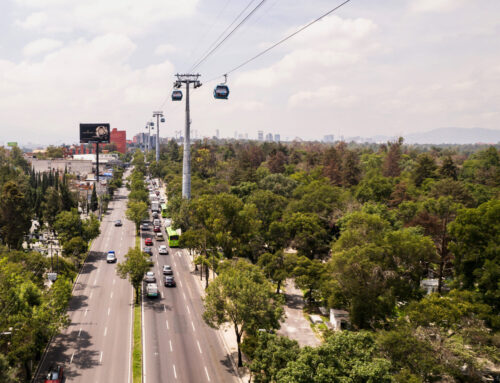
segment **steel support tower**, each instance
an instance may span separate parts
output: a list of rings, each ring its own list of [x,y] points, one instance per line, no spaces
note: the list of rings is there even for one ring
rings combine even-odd
[[[156,162],[159,163],[160,159],[160,134],[159,130],[160,122],[160,118],[163,118],[163,112],[161,111],[154,111],[153,114],[153,118],[156,117],[157,117],[157,124],[156,128],[157,128],[156,147]]]
[[[203,84],[198,80],[201,74],[176,74],[177,79],[174,83],[174,88],[181,88],[183,83],[185,84],[186,90],[186,115],[184,136],[183,163],[182,197],[189,200],[191,196],[191,163],[190,140],[190,126],[191,122],[190,117],[190,84],[193,84],[194,89],[199,87]]]

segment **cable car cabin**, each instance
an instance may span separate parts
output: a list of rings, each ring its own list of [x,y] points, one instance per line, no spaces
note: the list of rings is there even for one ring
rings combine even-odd
[[[163,123],[165,122],[165,118],[162,117],[160,121]]]
[[[172,101],[181,101],[183,96],[182,91],[178,90],[174,90],[172,93]]]
[[[227,85],[220,84],[219,86],[218,84],[214,90],[214,98],[219,99],[228,99],[229,93],[229,89]]]

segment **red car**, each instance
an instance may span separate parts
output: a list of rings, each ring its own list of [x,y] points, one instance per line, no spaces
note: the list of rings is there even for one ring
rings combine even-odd
[[[46,383],[62,383],[63,381],[63,367],[61,366],[57,366],[49,368],[49,371],[44,381]]]
[[[154,232],[161,232],[161,230],[160,226],[154,226]]]
[[[151,246],[153,245],[153,241],[152,238],[146,238],[145,241],[145,245],[147,246]]]

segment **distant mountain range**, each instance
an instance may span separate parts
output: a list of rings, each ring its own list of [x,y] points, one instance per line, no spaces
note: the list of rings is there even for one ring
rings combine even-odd
[[[477,128],[456,128],[451,127],[447,128],[440,128],[424,132],[408,134],[403,136],[406,143],[411,144],[464,144],[487,143],[495,144],[500,142],[500,130]],[[375,136],[371,139],[376,142],[392,141],[398,137],[383,136]]]

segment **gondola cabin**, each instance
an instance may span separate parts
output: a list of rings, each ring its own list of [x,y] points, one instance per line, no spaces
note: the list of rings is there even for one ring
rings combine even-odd
[[[220,84],[216,86],[216,87],[214,90],[214,98],[219,99],[228,99],[229,93],[229,87],[226,85]]]
[[[178,90],[174,90],[172,93],[172,101],[181,101],[183,96],[182,91]]]

